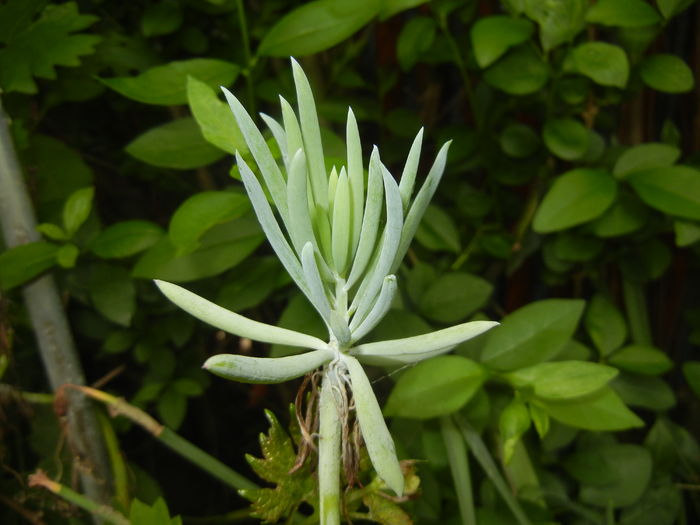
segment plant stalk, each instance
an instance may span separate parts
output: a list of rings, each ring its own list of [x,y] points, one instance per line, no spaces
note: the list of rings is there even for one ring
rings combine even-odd
[[[52,389],[56,391],[66,384],[85,384],[85,378],[58,292],[53,279],[50,275],[44,275],[23,287],[24,300],[37,340],[42,361]],[[75,457],[80,459],[81,464],[77,466],[85,492],[91,499],[102,503],[110,500],[112,480],[104,440],[94,408],[89,400],[71,391],[68,398],[67,419],[68,438]],[[9,248],[39,240],[34,213],[9,130],[9,118],[5,112],[0,98],[0,217],[6,246]]]
[[[650,346],[653,344],[644,290],[641,284],[636,283],[627,279],[623,279],[623,291],[624,301],[632,338],[636,344]]]
[[[340,491],[341,435],[339,407],[334,390],[335,386],[329,375],[328,369],[325,368],[319,403],[319,440],[318,451],[319,455],[318,474],[320,509],[320,525],[340,525]]]
[[[457,497],[462,523],[464,525],[477,525],[473,496],[473,491],[467,453],[467,448],[465,442],[451,417],[446,416],[441,418],[440,422],[443,439],[446,449],[451,472]]]

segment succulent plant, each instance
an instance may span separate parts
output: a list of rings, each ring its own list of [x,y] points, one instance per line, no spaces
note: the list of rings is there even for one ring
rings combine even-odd
[[[240,174],[260,224],[281,263],[327,325],[328,341],[298,332],[258,322],[225,309],[174,284],[156,280],[158,287],[172,302],[199,319],[229,333],[264,343],[291,345],[309,350],[297,355],[275,358],[260,358],[230,354],[214,355],[203,366],[216,375],[242,382],[275,383],[296,378],[323,367],[319,403],[318,474],[321,524],[330,525],[340,523],[340,471],[343,428],[353,407],[370,460],[379,477],[399,496],[404,492],[404,479],[391,437],[371,385],[362,365],[402,366],[450,351],[455,345],[476,336],[498,324],[490,321],[469,322],[415,337],[361,344],[360,340],[373,329],[389,310],[397,288],[395,273],[444,172],[449,143],[442,146],[420,190],[413,196],[424,130],[419,131],[411,147],[399,183],[382,163],[376,146],[370,155],[366,184],[359,131],[351,108],[348,112],[346,133],[347,165],[327,173],[316,109],[309,82],[298,62],[291,60],[298,103],[298,112],[281,96],[282,123],[262,114],[281,152],[283,166],[278,165],[262,134],[237,98],[224,88],[225,95],[263,180],[259,179],[239,154],[235,154]]]

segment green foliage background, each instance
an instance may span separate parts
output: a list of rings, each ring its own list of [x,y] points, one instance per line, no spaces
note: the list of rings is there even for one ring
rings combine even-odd
[[[0,4],[0,88],[44,240],[0,252],[0,409],[0,522],[20,523],[23,512],[43,512],[47,524],[88,521],[24,481],[39,466],[64,483],[71,484],[71,457],[52,406],[26,402],[17,393],[46,391],[46,381],[19,292],[23,284],[48,271],[56,276],[88,379],[109,378],[101,387],[130,401],[215,456],[253,478],[243,454],[258,452],[257,433],[266,429],[263,407],[284,417],[297,386],[238,385],[210,378],[199,369],[206,357],[221,352],[284,355],[290,348],[261,348],[201,325],[160,296],[150,279],[176,281],[227,308],[270,323],[323,336],[323,327],[269,250],[241,186],[231,154],[248,150],[217,87],[231,88],[252,113],[267,112],[277,118],[278,94],[295,99],[287,56],[299,58],[311,80],[322,120],[328,167],[344,163],[343,124],[349,104],[355,110],[365,145],[378,144],[385,164],[398,176],[415,132],[423,125],[429,148],[454,138],[445,176],[398,277],[402,297],[369,339],[407,337],[468,319],[502,319],[502,327],[457,348],[454,353],[393,374],[378,368],[375,374],[401,458],[417,459],[422,496],[389,512],[373,494],[358,496],[354,518],[386,523],[465,523],[463,485],[452,481],[460,451],[445,433],[444,416],[465,419],[483,438],[531,523],[594,524],[684,524],[700,519],[700,449],[697,441],[700,404],[700,166],[697,119],[698,7],[689,0],[509,0],[504,2],[459,0],[316,0],[311,2],[219,0],[99,1],[3,0]],[[131,515],[169,516],[159,497],[188,523],[229,513],[228,520],[246,520],[246,501],[119,418],[111,421],[127,470],[123,493],[141,501]],[[491,478],[471,463],[476,522],[487,525],[514,522]],[[308,499],[309,472],[296,488]]]

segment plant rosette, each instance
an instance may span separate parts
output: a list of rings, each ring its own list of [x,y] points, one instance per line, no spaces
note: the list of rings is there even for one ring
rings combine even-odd
[[[225,309],[177,285],[156,280],[158,287],[172,302],[195,317],[226,332],[261,342],[306,348],[308,352],[280,358],[263,358],[226,354],[211,356],[203,368],[224,378],[251,383],[275,383],[297,378],[323,367],[318,407],[319,428],[318,473],[321,524],[328,525],[340,523],[340,471],[343,428],[353,407],[370,460],[378,476],[400,497],[404,492],[404,477],[384,417],[362,365],[405,366],[448,352],[457,345],[492,328],[499,323],[488,321],[469,322],[415,337],[358,344],[388,312],[397,288],[395,273],[444,172],[449,142],[441,147],[421,189],[413,196],[423,134],[421,128],[411,146],[399,184],[381,161],[378,149],[374,147],[369,160],[367,184],[365,180],[359,130],[351,108],[348,112],[346,131],[347,165],[326,171],[317,113],[309,82],[297,61],[291,60],[298,104],[297,111],[281,96],[282,123],[262,114],[282,155],[283,170],[277,163],[262,134],[237,98],[222,88],[260,174],[261,181],[237,152],[236,159],[241,177],[263,231],[285,269],[325,322],[329,334],[327,342],[303,333],[258,322]]]

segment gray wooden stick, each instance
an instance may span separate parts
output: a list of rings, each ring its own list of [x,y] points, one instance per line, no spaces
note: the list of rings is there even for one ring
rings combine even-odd
[[[66,384],[85,385],[85,379],[59,295],[51,275],[45,275],[24,286],[23,292],[24,300],[34,329],[44,366],[52,389],[56,391]],[[111,475],[103,436],[91,401],[81,394],[70,389],[62,389],[68,399],[67,424],[68,437],[72,455],[75,459],[74,466],[80,474],[84,492],[90,498],[102,503],[108,503],[111,493]],[[9,130],[9,119],[3,108],[0,97],[0,216],[5,242],[8,248],[40,240],[36,227],[36,220]]]

